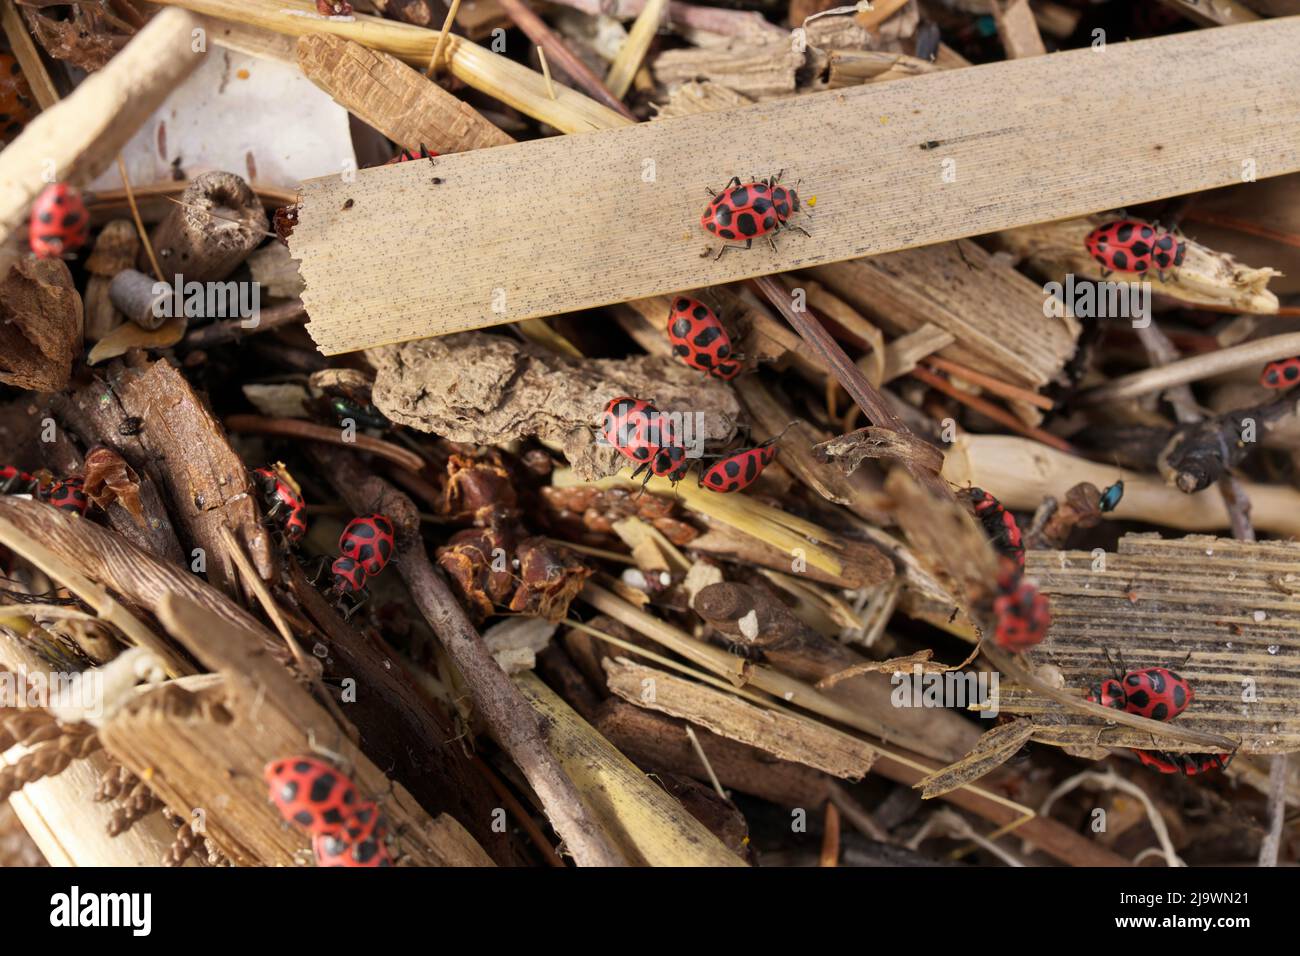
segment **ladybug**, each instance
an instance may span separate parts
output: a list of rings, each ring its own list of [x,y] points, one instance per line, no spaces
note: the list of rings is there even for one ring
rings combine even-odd
[[[1186,680],[1176,673],[1163,667],[1152,667],[1128,672],[1121,679],[1125,698],[1124,711],[1159,721],[1171,720],[1183,712],[1195,697],[1193,690]]]
[[[1100,512],[1104,513],[1112,511],[1117,507],[1121,500],[1124,492],[1124,482],[1119,480],[1104,489],[1100,495],[1099,506]]]
[[[604,439],[626,457],[640,465],[647,465],[654,458],[660,447],[658,429],[659,412],[648,402],[623,395],[611,400],[607,405],[602,417],[601,431]]]
[[[1154,264],[1159,271],[1183,264],[1186,251],[1186,243],[1145,223],[1132,220],[1121,220],[1105,224],[1093,230],[1085,239],[1086,250],[1102,267],[1103,279],[1113,272],[1126,272],[1145,273]]]
[[[339,548],[342,555],[355,561],[367,576],[377,575],[383,570],[392,556],[394,544],[394,529],[389,517],[376,513],[355,518],[346,526],[339,539]]]
[[[382,829],[361,840],[349,841],[330,834],[315,834],[312,840],[313,853],[318,867],[342,867],[365,868],[391,867],[393,863],[384,842],[384,833]]]
[[[784,171],[765,181],[742,183],[738,177],[733,177],[719,194],[709,190],[713,198],[701,217],[701,226],[708,232],[724,240],[744,241],[746,249],[752,248],[753,238],[766,235],[774,252],[776,247],[771,235],[783,228],[795,229],[808,235],[807,231],[797,226],[787,226],[787,220],[801,209],[797,190],[777,185]],[[729,246],[724,243],[715,258],[720,258]]]
[[[299,541],[306,534],[307,526],[304,518],[305,512],[305,503],[299,493],[275,470],[269,467],[254,469],[253,476],[267,509],[266,519],[273,521],[280,520],[285,537],[292,543]]]
[[[17,137],[34,115],[34,102],[29,85],[16,59],[7,53],[0,52],[0,145]]]
[[[345,17],[353,15],[353,9],[350,3],[345,0],[316,0],[316,7],[319,14],[328,17],[334,16]]]
[[[721,493],[729,493],[744,489],[754,482],[766,467],[775,460],[777,453],[773,438],[758,446],[738,452],[720,460],[705,471],[699,483],[710,490]]]
[[[32,207],[29,228],[29,241],[32,252],[39,258],[56,258],[73,251],[85,244],[88,238],[89,216],[79,191],[67,184],[53,183],[46,187],[37,198]]]
[[[359,825],[353,818],[361,804],[355,787],[351,780],[329,764],[312,756],[301,755],[268,763],[264,771],[264,778],[268,786],[270,798],[285,820],[297,824],[313,834],[345,834],[351,823],[351,831],[363,835],[375,829],[375,818]]]
[[[422,142],[418,154],[409,149],[404,148],[395,156],[384,164],[389,165],[412,161],[419,159],[429,159],[431,160],[440,154],[429,150]]]
[[[998,552],[1014,561],[1018,569],[1023,571],[1025,558],[1022,536],[1014,515],[1003,507],[995,497],[981,488],[973,487],[963,491],[960,495],[971,502],[974,512],[994,547]]]
[[[685,297],[677,297],[671,307],[667,324],[668,336],[673,346],[673,354],[687,365],[724,380],[731,380],[740,372],[740,363],[733,360],[734,351],[728,334],[713,310],[697,300]]]
[[[1021,651],[1038,644],[1044,639],[1051,623],[1050,607],[1047,597],[1040,593],[1036,585],[1020,576],[1008,563],[1000,573],[998,582],[1001,593],[994,601],[993,606],[995,625],[994,641],[1000,647],[1015,652]]]
[[[19,494],[31,494],[36,486],[36,479],[28,473],[9,465],[2,465],[0,469],[0,495]]]
[[[1279,360],[1268,363],[1261,372],[1260,383],[1265,388],[1281,390],[1290,388],[1300,382],[1300,357],[1293,357]]]
[[[49,504],[61,510],[84,516],[89,509],[90,501],[84,490],[84,479],[74,476],[53,481],[41,494]]]
[[[367,573],[360,563],[351,557],[341,556],[334,560],[331,566],[334,590],[342,594],[358,594],[364,591],[367,577]]]
[[[1171,753],[1133,749],[1134,753],[1143,765],[1156,772],[1164,774],[1182,774],[1186,776],[1195,776],[1217,770],[1225,770],[1231,761],[1234,754],[1194,753]]]

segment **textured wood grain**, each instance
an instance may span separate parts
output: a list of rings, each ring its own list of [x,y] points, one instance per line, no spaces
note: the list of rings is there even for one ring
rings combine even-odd
[[[1198,534],[1170,541],[1154,535],[1127,535],[1119,541],[1118,553],[1105,555],[1104,569],[1095,567],[1092,552],[1028,551],[1026,573],[1037,580],[1052,602],[1053,623],[1047,639],[1032,651],[1034,662],[1059,667],[1068,687],[1082,689],[1113,673],[1104,652],[1122,653],[1127,667],[1167,666],[1185,676],[1193,686],[1196,700],[1176,721],[1182,726],[1241,738],[1244,753],[1292,752],[1300,749],[1300,542],[1244,542]],[[1034,739],[1047,742],[1152,748],[1148,734],[1071,717],[1068,722],[1053,722],[1065,712],[1058,705],[1003,686],[1001,704],[1003,712],[1034,715],[1039,724]],[[1197,749],[1162,740],[1160,749]],[[1247,679],[1252,682],[1255,700],[1243,699]]]
[[[908,81],[819,94],[594,133],[533,142],[441,159],[437,186],[414,164],[361,171],[351,184],[332,178],[305,183],[303,212],[291,244],[307,283],[308,329],[327,353],[528,318],[901,249],[1237,182],[1243,159],[1253,156],[1262,177],[1300,169],[1300,20],[1287,19],[1124,44],[926,75]],[[817,205],[810,238],[787,233],[775,254],[764,245],[714,261],[700,255],[709,242],[697,223],[708,195],[731,175],[767,175],[783,169]],[[1180,96],[1154,111],[1144,90],[1178,88]],[[955,162],[955,182],[943,182],[944,160]],[[1096,162],[1097,142],[1110,143],[1106,163]],[[654,182],[643,179],[646,160],[654,160]]]

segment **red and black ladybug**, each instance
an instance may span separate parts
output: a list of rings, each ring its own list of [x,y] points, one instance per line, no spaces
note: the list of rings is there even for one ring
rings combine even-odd
[[[39,258],[56,258],[75,251],[87,242],[89,227],[89,215],[78,189],[63,183],[53,183],[46,187],[37,198],[32,207],[29,226],[29,241],[32,252]]]
[[[704,473],[699,482],[704,488],[721,493],[731,493],[749,487],[775,459],[777,454],[776,439],[770,439],[760,445],[731,454],[712,465]]]
[[[1050,606],[1047,597],[1040,593],[1036,585],[1023,577],[1008,559],[999,575],[998,586],[1000,592],[993,604],[995,623],[994,641],[1000,647],[1015,652],[1022,651],[1039,643],[1044,639],[1051,624]]]
[[[316,834],[311,841],[317,867],[339,867],[364,868],[391,867],[393,863],[385,844],[386,828],[381,826],[371,835],[359,840],[347,840],[331,834]]]
[[[341,556],[334,560],[331,566],[333,589],[340,594],[359,594],[365,591],[367,573],[362,565],[351,557]]]
[[[1146,273],[1153,265],[1161,272],[1173,266],[1179,266],[1183,263],[1186,251],[1186,243],[1145,223],[1132,220],[1120,220],[1099,226],[1086,236],[1085,243],[1088,252],[1103,268],[1103,279],[1113,272]]]
[[[386,515],[375,513],[354,518],[345,528],[339,539],[339,548],[342,555],[355,561],[364,571],[366,576],[374,576],[381,572],[392,556],[394,545],[394,530],[392,522]]]
[[[302,755],[271,762],[265,768],[264,777],[269,789],[269,797],[286,821],[297,824],[313,834],[344,834],[351,823],[352,831],[361,834],[373,828],[373,816],[365,826],[358,826],[354,818],[360,802],[356,788],[350,779],[330,764],[313,756]]]
[[[1260,384],[1266,388],[1279,390],[1288,389],[1300,383],[1300,357],[1292,357],[1267,363],[1260,376]]]
[[[740,372],[740,363],[734,360],[734,352],[729,335],[712,309],[695,299],[679,296],[673,300],[667,323],[668,337],[673,346],[673,354],[686,364],[723,380],[730,380]]]
[[[253,470],[252,474],[266,510],[266,518],[272,522],[278,522],[287,540],[291,543],[296,543],[306,534],[307,528],[304,516],[306,508],[304,500],[291,484],[275,469],[267,466]]]
[[[431,151],[421,142],[418,154],[409,149],[404,148],[395,156],[386,162],[386,165],[403,163],[413,161],[419,159],[427,159],[431,160],[439,155],[437,152]]]
[[[1187,776],[1195,776],[1214,771],[1226,769],[1234,755],[1230,753],[1225,754],[1205,753],[1172,753],[1132,749],[1134,753],[1142,764],[1153,771],[1164,774],[1181,774]]]
[[[742,183],[738,177],[733,177],[721,193],[709,192],[714,197],[702,215],[700,222],[705,230],[721,239],[736,242],[744,241],[747,249],[752,247],[753,238],[765,235],[774,252],[776,247],[771,234],[783,229],[794,229],[809,235],[802,227],[787,225],[788,220],[801,209],[797,190],[777,185],[784,171],[765,181]],[[723,243],[716,258],[720,258],[729,246]]]
[[[1182,676],[1167,668],[1155,666],[1127,671],[1117,678],[1106,678],[1091,690],[1086,699],[1101,705],[1158,721],[1172,720],[1183,712],[1195,698],[1193,688]]]
[[[58,509],[81,516],[85,515],[89,508],[90,501],[84,490],[84,479],[78,476],[72,476],[54,481],[40,494],[47,502]]]
[[[4,465],[0,467],[0,495],[19,494],[32,494],[37,484],[36,479],[32,475],[13,466]]]
[[[658,451],[664,437],[660,432],[663,426],[661,414],[649,402],[622,395],[608,402],[602,417],[601,432],[604,440],[626,457],[639,465],[648,464]]]
[[[990,493],[978,487],[972,487],[961,492],[959,496],[969,501],[975,513],[995,549],[1001,554],[1013,560],[1019,570],[1023,570],[1025,559],[1023,539],[1015,517]]]

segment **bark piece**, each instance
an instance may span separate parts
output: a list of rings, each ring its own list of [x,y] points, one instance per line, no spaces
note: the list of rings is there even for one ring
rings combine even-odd
[[[36,391],[59,391],[69,383],[74,359],[81,349],[83,313],[82,302],[66,264],[60,259],[20,258],[12,264],[0,285],[0,382]]]
[[[263,204],[245,180],[232,173],[212,170],[195,177],[182,193],[179,201],[151,233],[151,242],[165,275],[183,276],[185,282],[206,282],[223,280],[232,273],[265,238],[269,225]]]

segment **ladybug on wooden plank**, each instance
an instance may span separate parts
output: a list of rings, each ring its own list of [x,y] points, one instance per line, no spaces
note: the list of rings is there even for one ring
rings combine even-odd
[[[793,229],[809,235],[801,226],[788,226],[788,220],[800,210],[800,201],[796,189],[778,185],[784,170],[766,180],[741,183],[739,177],[733,177],[719,194],[709,190],[713,198],[701,216],[701,226],[712,235],[727,241],[723,243],[715,259],[720,258],[732,243],[744,241],[746,249],[752,248],[754,238],[765,236],[774,252],[776,248],[772,235],[782,229]]]
[[[1010,651],[1019,652],[1036,645],[1044,639],[1051,624],[1050,606],[1047,597],[1039,592],[1036,584],[1023,578],[1008,558],[998,577],[999,593],[992,604],[995,622],[994,641],[998,646]]]
[[[730,337],[715,312],[699,300],[679,295],[673,300],[667,322],[667,331],[674,355],[687,365],[724,380],[731,380],[739,373],[741,366],[735,359]]]
[[[317,834],[313,836],[312,843],[313,854],[318,867],[376,868],[393,866],[393,862],[384,842],[385,833],[381,829],[374,834],[361,840],[350,841],[331,834]]]
[[[354,818],[361,804],[356,787],[351,780],[332,765],[314,756],[300,755],[268,763],[264,770],[264,779],[268,786],[270,799],[286,821],[296,824],[311,833],[347,835],[348,831],[361,836],[374,828],[374,819],[359,822]]]
[[[89,233],[89,214],[80,193],[76,188],[64,183],[53,183],[46,187],[32,205],[29,226],[29,246],[37,258],[57,258],[73,252],[86,243]]]
[[[1106,678],[1090,691],[1087,699],[1102,705],[1158,721],[1172,720],[1186,710],[1196,696],[1189,683],[1176,672],[1164,667],[1149,667],[1127,671],[1117,678]]]
[[[1168,268],[1182,265],[1186,252],[1186,243],[1171,234],[1139,221],[1125,219],[1104,224],[1091,231],[1084,241],[1088,252],[1102,267],[1102,278],[1107,278],[1112,272],[1129,272],[1143,274],[1154,266],[1162,275]]]

